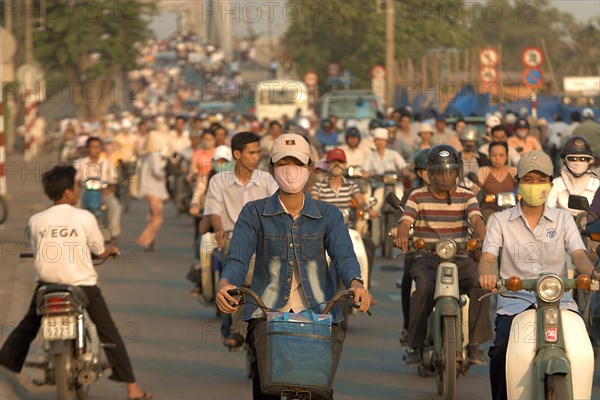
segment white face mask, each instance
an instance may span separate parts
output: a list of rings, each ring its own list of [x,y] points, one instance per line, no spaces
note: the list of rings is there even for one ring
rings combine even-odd
[[[528,130],[522,129],[517,129],[516,131],[516,135],[520,138],[525,138],[528,134]]]
[[[290,165],[285,165],[274,168],[274,178],[282,191],[291,194],[295,194],[300,192],[304,189],[309,177],[309,170],[306,166]]]
[[[577,177],[581,176],[586,173],[588,169],[590,164],[588,162],[584,161],[574,161],[576,162],[567,161],[567,165],[570,171]]]

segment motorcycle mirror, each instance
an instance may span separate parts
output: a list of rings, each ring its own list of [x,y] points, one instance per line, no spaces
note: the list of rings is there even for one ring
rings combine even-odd
[[[389,192],[387,196],[386,197],[386,202],[396,210],[402,210],[403,212],[403,207],[401,206],[401,202],[394,192]]]
[[[478,179],[477,174],[471,171],[466,175],[467,179],[468,179],[473,182],[473,183],[478,184]]]
[[[378,201],[377,202],[377,198],[373,197],[370,197],[369,200],[369,204],[371,207],[376,205]]]
[[[105,242],[109,242],[113,238],[110,229],[106,228],[101,228],[101,232],[103,236],[103,238]]]
[[[568,207],[572,209],[583,210],[587,211],[590,207],[588,199],[586,197],[577,195],[570,195],[568,201]]]

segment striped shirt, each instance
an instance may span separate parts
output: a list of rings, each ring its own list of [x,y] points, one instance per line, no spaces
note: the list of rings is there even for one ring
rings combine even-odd
[[[401,221],[406,220],[414,224],[414,238],[422,238],[429,243],[434,243],[441,239],[452,239],[458,243],[466,243],[468,236],[469,218],[476,215],[481,216],[478,203],[473,193],[469,190],[457,187],[451,197],[451,204],[449,205],[446,198],[442,199],[435,198],[427,186],[413,191],[407,201]]]
[[[312,195],[318,197],[318,199],[334,205],[341,210],[350,208],[352,198],[356,193],[360,193],[360,190],[356,183],[346,181],[348,180],[343,179],[341,184],[337,190],[334,190],[327,181],[317,182],[312,189]]]

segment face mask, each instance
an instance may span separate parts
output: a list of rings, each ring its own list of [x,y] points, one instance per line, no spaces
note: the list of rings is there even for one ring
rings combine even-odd
[[[233,170],[234,168],[234,162],[228,162],[220,164],[213,162],[212,165],[215,172],[218,173]]]
[[[568,169],[572,172],[574,176],[579,177],[586,173],[588,169],[590,164],[588,162],[584,161],[574,161],[576,162],[567,161],[567,165]]]
[[[334,176],[338,176],[343,175],[345,169],[338,165],[332,165],[329,170],[330,175]]]
[[[274,167],[274,178],[282,191],[291,194],[295,194],[301,192],[307,183],[309,176],[309,171],[307,167],[292,165],[284,165],[286,166]]]
[[[517,129],[516,131],[516,135],[520,138],[524,138],[528,135],[528,131],[526,130]]]
[[[475,145],[473,144],[464,144],[463,146],[463,150],[466,152],[473,152],[475,149]]]
[[[543,184],[519,184],[518,191],[522,198],[525,203],[530,206],[535,207],[544,204],[549,193],[551,188],[551,183],[545,183]]]

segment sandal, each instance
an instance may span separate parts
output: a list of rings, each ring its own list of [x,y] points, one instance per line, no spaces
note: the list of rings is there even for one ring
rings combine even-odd
[[[144,389],[143,394],[141,397],[129,398],[126,400],[149,400],[153,399],[153,395],[152,394],[147,392]]]
[[[243,346],[245,341],[243,337],[239,334],[237,333],[233,333],[235,334],[232,334],[228,337],[223,339],[223,345],[230,348],[230,349],[235,348],[241,347]]]
[[[196,286],[190,291],[189,296],[194,299],[199,297],[202,294],[202,290],[200,286]]]

